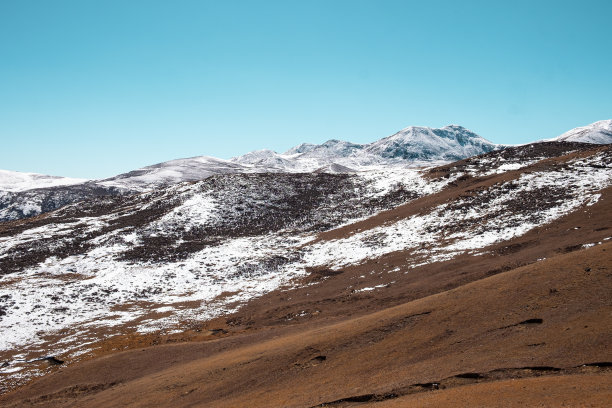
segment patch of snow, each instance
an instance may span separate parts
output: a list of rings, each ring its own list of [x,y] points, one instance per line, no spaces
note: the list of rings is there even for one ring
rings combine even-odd
[[[360,289],[354,291],[353,293],[357,293],[364,292],[372,291],[376,289],[386,287],[385,283],[371,287],[367,287]]]

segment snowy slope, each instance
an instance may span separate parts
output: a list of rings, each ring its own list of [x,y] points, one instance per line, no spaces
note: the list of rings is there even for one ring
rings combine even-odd
[[[0,191],[17,192],[35,189],[71,185],[87,182],[87,179],[80,179],[45,175],[34,173],[29,173],[4,170],[0,170]]]
[[[0,367],[0,374],[17,371],[29,365],[17,362],[34,358],[37,349],[49,354],[80,353],[86,350],[99,328],[116,334],[119,327],[126,325],[143,332],[174,326],[179,320],[213,316],[232,307],[225,305],[228,299],[241,302],[270,291],[305,272],[298,246],[314,237],[318,232],[371,215],[376,212],[443,188],[449,180],[430,181],[414,170],[371,172],[362,175],[306,174],[222,174],[194,183],[183,183],[128,197],[112,196],[68,206],[46,217],[28,220],[23,224],[0,229],[0,332],[8,334],[0,337],[0,355],[8,353],[16,363],[6,368]],[[151,312],[164,312],[166,319],[139,319]],[[217,299],[221,293],[235,292],[230,298]],[[119,310],[133,301],[144,303]],[[61,329],[61,341],[52,340]],[[73,276],[62,285],[58,281]]]
[[[181,182],[201,180],[215,174],[236,173],[248,171],[244,166],[226,160],[205,156],[173,160],[149,166],[110,178],[95,182],[101,186],[138,191],[142,191],[161,186],[173,184]]]
[[[273,171],[288,171],[297,169],[302,167],[290,157],[286,155],[282,155],[268,149],[264,149],[250,152],[237,158],[231,159],[236,165],[245,166],[253,170],[260,169],[264,171],[268,170]]]
[[[555,138],[546,141],[558,141],[577,142],[597,144],[607,144],[612,143],[612,119],[595,122],[586,126],[575,128]]]

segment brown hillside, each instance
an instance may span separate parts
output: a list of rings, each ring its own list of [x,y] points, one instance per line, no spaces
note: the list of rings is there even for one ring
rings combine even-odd
[[[463,385],[478,382],[477,390],[503,396],[510,392],[506,382],[487,385],[490,381],[545,376],[558,390],[568,374],[589,389],[610,390],[601,384],[612,379],[609,366],[612,361],[612,274],[610,270],[612,242],[591,248],[559,255],[554,258],[505,272],[446,291],[358,317],[255,331],[210,342],[167,345],[113,354],[63,369],[5,397],[4,404],[8,406],[180,406],[255,407],[284,406],[306,407],[329,403],[337,406],[382,400],[402,402],[408,396],[443,387],[447,390],[433,392],[427,401],[445,403],[445,392],[459,393]],[[536,393],[542,382],[522,380],[531,393]],[[439,401],[430,399],[439,394]]]

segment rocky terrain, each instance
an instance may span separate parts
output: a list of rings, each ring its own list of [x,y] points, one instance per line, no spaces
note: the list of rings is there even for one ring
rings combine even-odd
[[[242,165],[250,171],[220,171],[205,178],[128,192],[103,193],[37,216],[0,223],[0,372],[2,406],[295,406],[462,406],[516,406],[528,404],[604,406],[612,395],[612,321],[611,224],[612,146],[558,140],[500,149],[442,164],[359,167],[350,171],[313,171],[321,162],[305,171],[252,171],[260,165],[243,159],[217,165],[223,169]],[[306,155],[319,149],[318,157],[354,157],[371,146],[330,142],[325,146],[301,145],[285,156]],[[389,137],[377,154],[392,152],[398,138],[423,133],[414,129]],[[137,172],[123,178],[148,177],[151,173]],[[190,167],[183,161],[159,168]]]

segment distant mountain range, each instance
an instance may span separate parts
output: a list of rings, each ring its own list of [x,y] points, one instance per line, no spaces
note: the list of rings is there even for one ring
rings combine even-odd
[[[94,197],[140,192],[181,182],[202,180],[212,175],[234,173],[271,173],[286,172],[291,173],[312,172],[343,173],[394,166],[424,167],[463,159],[507,147],[489,141],[462,126],[451,125],[440,128],[410,126],[392,135],[368,144],[360,144],[338,140],[330,140],[321,144],[303,143],[281,154],[268,150],[260,150],[227,160],[204,156],[167,161],[101,180],[86,180],[0,170],[0,221],[10,220],[33,216],[56,209],[68,204]],[[562,141],[603,144],[612,143],[612,120],[603,120],[584,127],[575,128],[554,139],[541,141]]]
[[[279,171],[311,171],[320,169],[340,172],[372,166],[404,165],[424,162],[457,160],[491,151],[502,146],[496,145],[465,128],[457,125],[450,125],[439,129],[411,126],[392,135],[368,144],[359,144],[338,140],[330,140],[322,144],[302,144],[293,148],[282,154],[269,150],[256,151],[230,160],[233,162],[252,167],[272,169]]]

